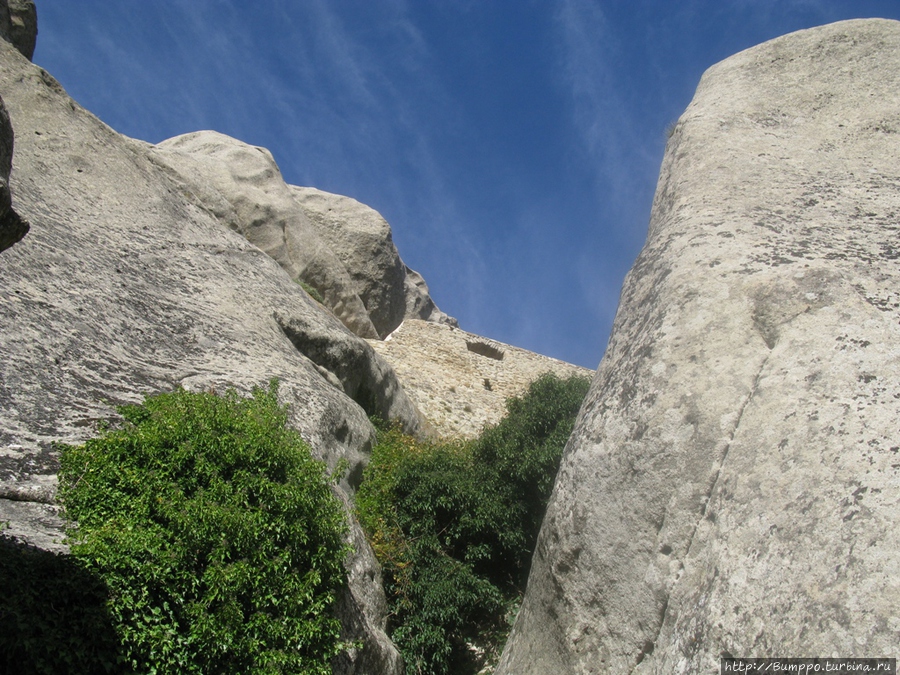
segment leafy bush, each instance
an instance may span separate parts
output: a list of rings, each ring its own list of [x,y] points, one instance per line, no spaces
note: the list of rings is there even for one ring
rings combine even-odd
[[[504,561],[503,567],[494,570],[495,575],[510,574],[508,582],[517,588],[525,589],[531,558],[565,445],[572,431],[576,417],[591,382],[585,377],[572,377],[564,380],[549,374],[534,381],[524,397],[507,400],[507,414],[499,424],[484,431],[474,444],[473,453],[474,462],[492,492],[483,507],[503,514],[503,520],[492,520],[491,526],[509,528],[493,532],[496,538],[491,559]],[[498,584],[504,580],[496,576]]]
[[[121,642],[126,668],[141,672],[178,673],[330,673],[329,659],[343,650],[339,623],[329,611],[345,577],[343,536],[346,526],[343,510],[332,491],[323,465],[310,457],[309,449],[295,432],[286,427],[286,411],[277,404],[277,386],[274,382],[267,390],[257,389],[250,398],[240,398],[233,390],[223,397],[179,391],[146,399],[142,405],[121,408],[127,426],[76,447],[61,448],[60,495],[67,518],[78,523],[70,531],[73,555],[103,579],[109,589],[108,609]]]
[[[534,382],[524,396],[507,401],[507,417],[471,443],[420,443],[402,433],[397,427],[382,428],[357,498],[357,513],[384,568],[392,618],[392,637],[407,661],[407,674],[475,673],[485,660],[493,659],[508,630],[507,616],[524,589],[530,559],[564,447],[589,384],[587,378],[560,379],[548,373]]]

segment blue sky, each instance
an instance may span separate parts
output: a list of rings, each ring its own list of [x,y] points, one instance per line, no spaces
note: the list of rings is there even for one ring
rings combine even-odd
[[[288,182],[351,196],[379,210],[391,225],[402,258],[424,276],[438,305],[469,331],[595,369],[606,345],[623,279],[643,243],[667,128],[686,108],[703,71],[712,64],[750,46],[785,33],[846,18],[877,16],[900,19],[898,0],[244,0],[37,0],[40,27],[34,61],[55,76],[75,99],[119,132],[151,142],[199,129],[213,129],[271,150]]]

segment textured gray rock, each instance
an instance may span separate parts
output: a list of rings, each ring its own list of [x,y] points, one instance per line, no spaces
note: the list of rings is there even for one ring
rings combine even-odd
[[[376,211],[350,198],[286,184],[270,152],[209,130],[175,137],[156,145],[154,156],[177,175],[186,193],[276,260],[294,280],[305,282],[317,290],[338,318],[357,335],[368,338],[384,337],[397,327],[406,316],[456,323],[436,308],[420,275],[407,271],[393,243],[390,227]]]
[[[419,319],[458,328],[458,321],[452,317],[439,310],[430,295],[428,287],[424,279],[418,272],[406,267],[405,287],[406,299],[406,311],[405,318],[414,320]]]
[[[34,52],[38,30],[36,9],[33,0],[0,0],[0,37],[13,44],[22,55],[31,60]]]
[[[0,101],[0,251],[7,249],[22,239],[29,230],[29,225],[13,210],[9,184],[9,176],[12,164],[14,137],[8,114],[1,98]]]
[[[422,277],[403,263],[393,242],[390,226],[377,211],[351,198],[321,191],[314,188],[291,186],[295,198],[315,228],[317,234],[342,262],[380,337],[390,334],[407,318],[457,325],[457,321],[438,310]]]
[[[95,434],[99,422],[116,419],[115,406],[179,386],[194,390],[234,388],[244,392],[277,376],[281,382],[280,396],[290,407],[290,422],[332,467],[343,457],[351,462],[351,474],[342,487],[350,492],[375,437],[367,413],[399,417],[411,432],[419,426],[418,414],[381,358],[301,289],[270,256],[224,225],[217,212],[197,200],[173,171],[161,167],[154,148],[118,135],[72,101],[53,78],[21,57],[7,42],[0,42],[0,90],[18,134],[11,183],[17,209],[34,224],[30,235],[1,255],[3,275],[0,285],[0,518],[13,536],[44,548],[59,548],[61,524],[53,504],[56,441],[77,443]],[[343,661],[337,672],[368,672],[359,664],[369,658],[392,666],[383,672],[400,673],[396,651],[385,636],[378,566],[354,524],[357,553],[349,562],[350,588],[341,605],[351,614],[342,616],[348,636],[363,639],[363,649]]]
[[[354,550],[345,562],[351,579],[359,580],[349,591],[339,598],[336,612],[342,619],[342,638],[355,642],[360,635],[376,635],[382,638],[367,640],[336,657],[332,662],[332,673],[337,674],[351,673],[361,675],[401,674],[405,672],[403,660],[396,648],[385,638],[388,613],[387,601],[381,585],[380,568],[373,567],[370,549],[365,535],[358,523],[353,522],[350,539]],[[346,508],[351,511],[352,505],[343,493]],[[369,583],[360,583],[365,579]]]
[[[900,236],[900,24],[879,19],[841,23],[785,36],[734,56],[708,70],[669,141],[656,194],[647,242],[626,281],[610,344],[570,440],[540,537],[524,602],[499,666],[498,673],[718,673],[718,656],[893,656],[900,641],[900,504]]]
[[[378,337],[364,304],[356,292],[347,271],[333,253],[319,238],[305,214],[297,205],[270,152],[213,131],[200,131],[172,138],[157,145],[154,155],[161,163],[173,169],[186,194],[272,257],[295,280],[303,280],[318,290],[327,304],[350,330],[362,337]]]

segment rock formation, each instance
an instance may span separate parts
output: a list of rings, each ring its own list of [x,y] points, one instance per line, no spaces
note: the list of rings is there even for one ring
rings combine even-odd
[[[373,209],[351,198],[332,194],[308,187],[291,186],[295,199],[315,228],[316,233],[341,262],[351,278],[374,326],[380,337],[385,337],[399,327],[404,319],[419,319],[454,326],[459,325],[455,319],[446,315],[437,308],[422,277],[403,263],[392,240],[391,229],[382,216]]]
[[[7,249],[22,239],[29,230],[29,225],[13,210],[9,185],[9,179],[12,163],[14,136],[8,113],[1,99],[0,102],[0,251]]]
[[[719,656],[889,656],[900,642],[900,535],[896,494],[900,494],[900,243],[900,23],[866,19],[787,35],[711,67],[672,134],[661,172],[646,245],[627,279],[610,343],[566,452],[535,555],[528,590],[499,667],[500,674],[716,672]],[[119,136],[71,100],[51,76],[29,62],[37,29],[31,0],[0,0],[0,229],[0,520],[4,535],[50,550],[65,551],[55,499],[56,442],[79,443],[116,418],[115,405],[174,388],[247,390],[278,376],[291,423],[330,466],[346,458],[352,468],[338,491],[348,506],[375,435],[367,414],[400,420],[410,434],[430,426],[446,435],[470,436],[500,416],[503,400],[546,369],[565,376],[581,370],[461,331],[434,304],[421,276],[404,266],[382,217],[352,199],[285,184],[269,152],[212,132],[197,132],[153,146]],[[377,564],[358,526],[352,525],[349,589],[338,606],[347,637],[361,642],[334,665],[337,673],[401,673],[402,661],[384,633],[386,609]],[[297,280],[321,292],[328,310],[312,300]]]
[[[535,554],[526,596],[497,672],[505,674],[718,672],[719,656],[893,656],[900,641],[900,533],[897,497],[900,491],[900,101],[900,23],[862,19],[795,33],[747,50],[709,69],[669,141],[654,202],[647,242],[626,281],[610,343],[570,440]]]
[[[452,326],[418,320],[407,320],[384,341],[370,341],[371,346],[393,367],[404,389],[424,416],[430,430],[445,438],[475,438],[486,425],[497,424],[506,413],[506,399],[524,394],[530,383],[546,372],[552,372],[563,379],[577,374],[589,378],[593,371],[469,333]]]
[[[33,0],[0,0],[0,38],[10,42],[22,55],[31,60],[34,52],[38,30],[36,9]]]
[[[115,406],[180,386],[194,390],[235,388],[244,392],[277,376],[283,401],[290,405],[291,423],[330,466],[345,457],[352,466],[343,491],[352,492],[375,436],[367,414],[399,419],[410,432],[418,430],[419,416],[389,367],[373,350],[306,294],[270,256],[224,225],[216,210],[223,204],[203,201],[213,190],[202,184],[196,192],[173,171],[160,165],[159,153],[150,146],[118,135],[75,103],[51,76],[25,59],[13,46],[0,40],[0,90],[17,136],[11,187],[17,211],[33,223],[30,235],[0,255],[3,274],[0,292],[0,514],[5,535],[49,549],[61,550],[61,523],[53,500],[57,459],[52,442],[78,443],[96,434],[98,423],[116,419]],[[378,567],[358,528],[354,525],[355,556],[349,561],[350,589],[340,603],[348,637],[362,639],[363,647],[346,656],[336,672],[401,673],[402,661],[384,633],[385,609]],[[0,135],[0,149],[8,167],[7,137]]]
[[[390,333],[408,316],[455,324],[455,320],[439,312],[420,277],[404,265],[393,243],[389,225],[376,211],[350,198],[286,184],[270,152],[215,132],[203,131],[183,135],[157,144],[153,154],[159,163],[171,169],[186,196],[237,231],[277,261],[293,279],[309,284],[348,328],[361,337],[380,338]]]
[[[9,175],[12,161],[14,141],[13,132],[5,106],[0,100],[0,251],[5,250],[23,238],[29,229],[28,223],[20,218],[11,206],[11,197],[9,187]],[[13,45],[22,54],[30,60],[33,54],[37,33],[37,18],[34,3],[30,0],[0,0],[0,37]]]

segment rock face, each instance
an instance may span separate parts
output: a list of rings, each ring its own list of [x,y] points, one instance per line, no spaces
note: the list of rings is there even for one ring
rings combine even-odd
[[[0,0],[0,37],[13,44],[22,55],[31,60],[34,52],[38,30],[36,9],[33,0]]]
[[[116,419],[114,406],[180,386],[194,390],[234,388],[244,392],[277,376],[283,401],[290,405],[291,421],[319,456],[333,466],[342,457],[351,463],[350,477],[343,482],[344,493],[352,491],[375,437],[367,414],[398,418],[414,433],[420,418],[387,364],[295,283],[275,260],[222,223],[217,212],[170,169],[163,168],[153,147],[118,135],[76,104],[49,75],[29,62],[9,44],[0,40],[0,90],[17,136],[11,183],[16,209],[33,223],[26,239],[0,254],[3,275],[0,284],[0,518],[7,535],[49,549],[60,549],[61,525],[53,499],[57,461],[52,442],[78,443],[96,434],[98,422]],[[385,617],[378,566],[356,525],[357,554],[349,561],[350,589],[342,601],[347,636],[363,643],[336,668],[337,673],[367,672],[373,662],[385,673],[402,673],[402,662],[384,633]],[[0,135],[0,150],[10,147]]]
[[[321,191],[314,188],[291,186],[295,199],[313,225],[319,237],[338,258],[348,272],[378,334],[383,337],[391,333],[406,319],[419,319],[456,326],[458,322],[439,310],[430,296],[428,288],[421,276],[403,263],[393,243],[390,226],[377,211],[351,198]]]
[[[900,24],[881,19],[840,23],[789,35],[745,51],[709,69],[668,143],[645,246],[626,281],[612,337],[567,449],[535,554],[527,594],[501,661],[498,673],[716,673],[721,653],[742,657],[832,655],[862,657],[894,655],[900,640],[900,526],[900,264]]]
[[[7,249],[22,239],[28,231],[29,225],[12,209],[9,182],[9,176],[12,164],[14,137],[7,110],[0,99],[0,251]]]
[[[390,227],[376,211],[350,198],[286,184],[270,152],[215,132],[203,131],[175,137],[157,145],[154,154],[159,163],[170,168],[184,186],[184,193],[275,259],[293,279],[305,282],[317,290],[338,318],[358,336],[379,339],[394,330],[407,316],[456,324],[435,307],[420,276],[406,268],[393,243]]]
[[[472,334],[451,326],[419,320],[407,320],[384,341],[370,341],[371,345],[394,369],[405,391],[423,414],[431,431],[445,438],[475,438],[486,425],[497,424],[506,413],[505,403],[508,398],[522,395],[533,381],[546,372],[552,372],[563,379],[576,375],[590,377],[593,371]]]

